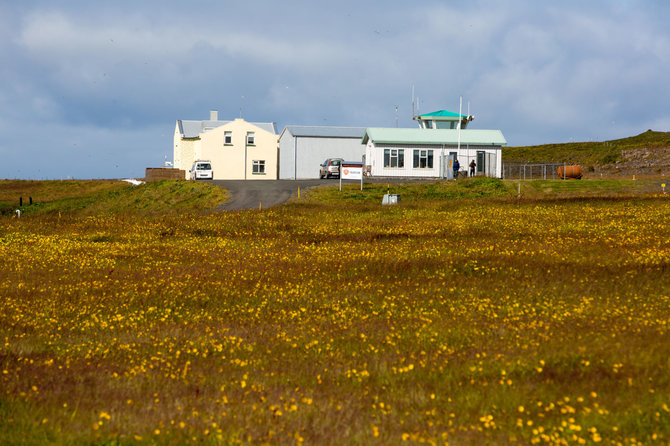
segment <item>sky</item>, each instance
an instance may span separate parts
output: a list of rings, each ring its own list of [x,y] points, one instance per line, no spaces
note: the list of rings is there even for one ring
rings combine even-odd
[[[412,118],[412,90],[415,96],[415,113],[426,113],[443,109],[458,112],[459,99],[475,118],[469,129],[501,129],[510,146],[581,141],[602,141],[636,135],[647,130],[670,131],[670,3],[665,0],[572,0],[366,1],[224,1],[34,0],[22,2],[0,1],[0,178],[41,179],[143,177],[145,167],[158,167],[171,160],[175,121],[208,119],[210,110],[218,110],[220,120],[241,117],[250,122],[276,122],[279,132],[287,125],[395,127],[417,127]]]

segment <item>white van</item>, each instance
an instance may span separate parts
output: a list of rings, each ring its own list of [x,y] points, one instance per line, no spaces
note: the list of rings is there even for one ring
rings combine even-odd
[[[191,180],[213,179],[213,171],[211,166],[211,162],[206,160],[197,160],[193,165],[189,172]]]

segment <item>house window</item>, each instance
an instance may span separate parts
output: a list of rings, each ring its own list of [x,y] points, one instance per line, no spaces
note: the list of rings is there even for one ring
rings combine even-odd
[[[404,149],[384,149],[384,167],[400,168],[404,167]]]
[[[413,168],[433,168],[433,150],[413,150]]]
[[[248,132],[247,135],[247,145],[253,146],[254,144],[255,146],[255,133],[253,132]]]
[[[253,161],[252,172],[254,174],[265,174],[265,160],[255,160]]]
[[[230,131],[225,131],[224,134],[224,145],[232,145],[232,132]]]

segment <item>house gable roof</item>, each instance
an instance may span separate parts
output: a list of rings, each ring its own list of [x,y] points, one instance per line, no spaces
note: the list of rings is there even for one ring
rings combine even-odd
[[[344,127],[322,126],[302,126],[292,125],[290,126],[286,126],[282,133],[282,137],[286,131],[295,137],[335,138],[355,138],[359,139],[363,137],[366,129],[365,127]]]
[[[459,138],[457,129],[422,129],[400,128],[367,128],[363,137],[362,143],[367,144],[369,140],[376,144],[404,144],[427,145],[454,145],[458,143]],[[460,141],[461,145],[491,145],[500,146],[508,144],[500,130],[473,130],[465,129],[460,131]]]
[[[189,139],[194,139],[200,137],[201,134],[232,122],[231,120],[225,121],[219,120],[215,121],[207,120],[178,120],[177,122],[182,138]],[[276,135],[277,133],[275,123],[259,123],[251,122],[249,123],[271,133]]]

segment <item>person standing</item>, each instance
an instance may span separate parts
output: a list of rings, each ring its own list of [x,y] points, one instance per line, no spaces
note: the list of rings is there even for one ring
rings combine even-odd
[[[473,159],[469,165],[470,169],[469,176],[471,177],[475,175],[475,173],[476,163],[474,159]]]
[[[460,168],[460,164],[458,160],[459,159],[455,159],[453,165],[453,173],[454,179],[457,179]]]

